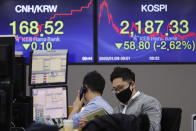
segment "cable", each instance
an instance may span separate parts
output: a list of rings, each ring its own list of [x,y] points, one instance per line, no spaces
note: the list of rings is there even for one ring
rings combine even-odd
[[[11,120],[11,126],[15,127],[15,125]]]

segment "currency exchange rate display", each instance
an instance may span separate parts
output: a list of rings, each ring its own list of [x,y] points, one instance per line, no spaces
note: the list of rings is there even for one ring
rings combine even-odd
[[[97,18],[98,26],[98,62],[101,63],[169,63],[196,63],[196,15],[196,7],[195,9],[196,1],[194,0],[128,0],[98,0],[98,14]]]
[[[39,50],[67,49],[68,49],[68,63],[90,63],[94,62],[94,57],[93,30],[93,0],[2,0],[0,3],[0,35],[14,34],[16,39],[15,48],[16,51],[22,51],[25,57],[29,58],[30,51]]]

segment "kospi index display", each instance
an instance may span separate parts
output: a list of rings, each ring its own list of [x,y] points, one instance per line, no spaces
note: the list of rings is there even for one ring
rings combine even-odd
[[[196,62],[196,50],[195,52],[196,40],[196,7],[195,9],[196,1],[194,0],[127,0],[99,0],[98,3],[98,62],[101,63],[189,63]]]
[[[64,49],[68,49],[69,52],[68,57],[68,63],[92,63],[94,60],[94,54],[93,50],[94,46],[93,41],[93,0],[5,0],[1,1],[0,8],[0,15],[1,19],[0,24],[0,34],[14,34],[16,38],[15,51],[22,51],[24,56],[28,58],[29,56],[29,52],[33,50],[43,50]]]

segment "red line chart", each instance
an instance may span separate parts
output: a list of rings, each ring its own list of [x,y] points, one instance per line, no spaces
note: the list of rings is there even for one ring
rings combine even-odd
[[[109,24],[111,24],[115,31],[120,35],[121,28],[118,28],[114,23],[112,15],[111,11],[110,13],[108,2],[107,4],[106,0],[103,0],[100,5],[99,12],[99,21],[98,19],[99,24],[101,24],[101,20],[102,14],[104,7],[107,9],[108,21]],[[190,37],[195,36],[195,40],[196,38],[196,33],[192,32],[187,33],[189,34],[183,35],[177,34],[173,34],[175,38],[176,37],[177,37],[183,40],[188,37]],[[160,32],[158,33],[154,32],[148,36],[152,37],[157,36],[161,36],[162,38],[163,39],[167,37],[167,36]],[[138,27],[136,26],[134,22],[132,22],[131,30],[132,32],[134,28],[137,32],[138,31]],[[167,26],[167,33],[170,31],[168,30],[173,28],[171,26],[169,23]],[[142,28],[142,34],[146,34],[145,33]],[[131,38],[131,35],[130,36]]]
[[[88,4],[86,5],[88,6],[83,6],[78,10],[71,10],[70,13],[63,13],[55,14],[51,17],[50,17],[49,21],[51,21],[55,19],[57,15],[58,16],[69,16],[74,14],[72,13],[81,12],[85,9],[91,8],[89,7],[92,5],[93,1],[94,0],[90,0]],[[28,39],[36,39],[36,37],[40,34],[36,34],[36,36],[35,34],[33,38],[23,38],[17,36],[19,35],[15,35],[15,38],[19,40]],[[39,26],[38,24],[39,32],[43,31],[42,30],[42,27],[46,24],[40,24]]]

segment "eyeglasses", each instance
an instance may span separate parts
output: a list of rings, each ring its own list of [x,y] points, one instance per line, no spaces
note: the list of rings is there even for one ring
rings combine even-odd
[[[111,92],[114,94],[119,93],[125,89],[127,89],[125,87],[127,86],[120,86],[118,87],[114,89],[115,88],[111,89]],[[128,88],[129,88],[132,82],[129,82]]]

